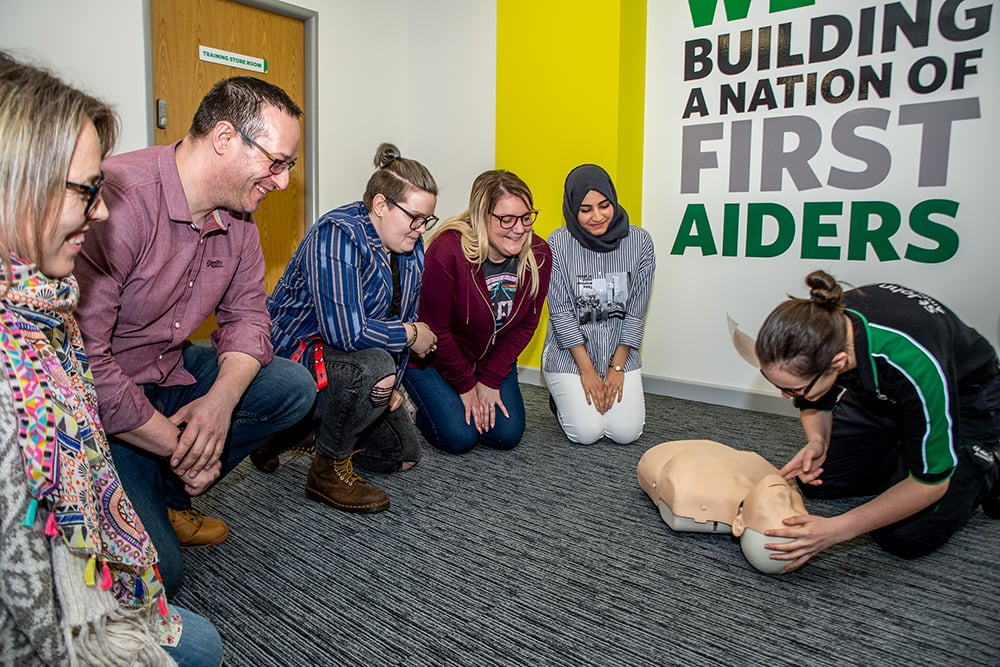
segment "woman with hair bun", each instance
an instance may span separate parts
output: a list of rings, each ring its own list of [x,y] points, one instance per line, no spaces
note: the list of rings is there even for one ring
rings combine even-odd
[[[409,469],[419,460],[419,436],[405,409],[399,410],[403,400],[398,390],[410,353],[423,357],[434,349],[437,338],[425,322],[416,321],[425,255],[421,235],[436,223],[437,186],[430,172],[418,161],[402,157],[394,144],[381,144],[375,155],[376,172],[370,177],[362,200],[336,208],[322,216],[307,232],[268,301],[275,354],[299,360],[316,376],[317,384],[315,455],[307,480],[306,496],[348,512],[377,512],[387,508],[390,501],[384,491],[369,485],[354,472],[353,464],[381,473]],[[274,470],[282,443],[277,447],[250,457],[260,469]],[[297,439],[288,434],[283,447],[295,446]]]
[[[786,528],[766,531],[766,536],[794,538],[792,542],[768,544],[774,559],[788,561],[787,570],[798,568],[823,549],[868,532],[882,548],[902,558],[915,558],[938,548],[969,519],[980,503],[987,515],[1000,518],[1000,450],[1000,369],[995,351],[989,342],[933,297],[893,283],[877,283],[845,292],[833,277],[820,270],[806,276],[811,298],[790,298],[773,310],[762,325],[755,347],[763,376],[798,406],[807,443],[779,472],[787,479],[797,476],[807,498],[836,498],[875,495],[873,499],[837,517],[803,515],[785,519]]]

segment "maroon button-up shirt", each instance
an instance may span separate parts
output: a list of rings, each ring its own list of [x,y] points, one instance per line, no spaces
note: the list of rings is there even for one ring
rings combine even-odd
[[[74,272],[80,283],[81,297],[77,313],[96,385],[102,421],[107,432],[115,434],[133,430],[150,420],[154,410],[138,384],[191,385],[195,380],[182,366],[182,344],[214,311],[219,328],[211,335],[217,355],[231,350],[246,353],[266,365],[272,357],[264,280],[264,265],[258,231],[250,215],[240,217],[218,209],[204,223],[201,230],[195,229],[176,165],[174,145],[152,147],[112,157],[103,162],[107,180],[101,193],[111,214],[107,221],[95,223],[88,233]]]

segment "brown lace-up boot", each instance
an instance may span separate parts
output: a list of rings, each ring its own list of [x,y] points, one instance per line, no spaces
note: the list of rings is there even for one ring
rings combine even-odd
[[[273,473],[280,464],[280,455],[286,452],[293,452],[297,455],[312,455],[315,451],[315,441],[316,435],[315,426],[311,423],[307,423],[305,427],[297,426],[282,432],[259,447],[249,455],[250,460],[257,469],[265,473]]]
[[[192,508],[180,510],[169,508],[167,510],[169,523],[177,535],[179,543],[182,548],[196,548],[212,546],[219,544],[226,540],[229,534],[229,529],[225,522],[217,518],[207,516],[201,512]]]
[[[377,512],[387,509],[390,501],[387,495],[383,490],[370,486],[358,475],[354,472],[352,460],[354,454],[340,461],[316,453],[310,468],[306,485],[306,498],[325,503],[337,509],[350,512],[365,513]]]

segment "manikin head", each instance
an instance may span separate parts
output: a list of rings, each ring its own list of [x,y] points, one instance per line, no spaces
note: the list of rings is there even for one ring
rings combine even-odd
[[[767,537],[763,534],[765,530],[783,527],[783,519],[793,516],[807,514],[801,493],[786,480],[777,474],[770,474],[759,481],[745,497],[739,513],[734,520],[732,528],[733,535],[740,538],[741,549],[750,564],[756,569],[764,573],[775,574],[782,573],[788,561],[773,560],[769,556],[774,552],[763,547],[767,543],[790,541],[790,538]]]

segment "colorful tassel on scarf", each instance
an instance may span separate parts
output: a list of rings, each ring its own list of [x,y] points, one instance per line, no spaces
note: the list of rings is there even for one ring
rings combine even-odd
[[[101,589],[107,591],[112,587],[112,579],[109,565],[106,560],[102,564],[102,580],[100,585]]]
[[[91,586],[95,585],[96,559],[96,555],[92,555],[87,562],[84,573],[84,581],[86,585]]]
[[[36,517],[38,505],[38,500],[32,497],[27,512],[22,524],[25,528],[33,528]]]

